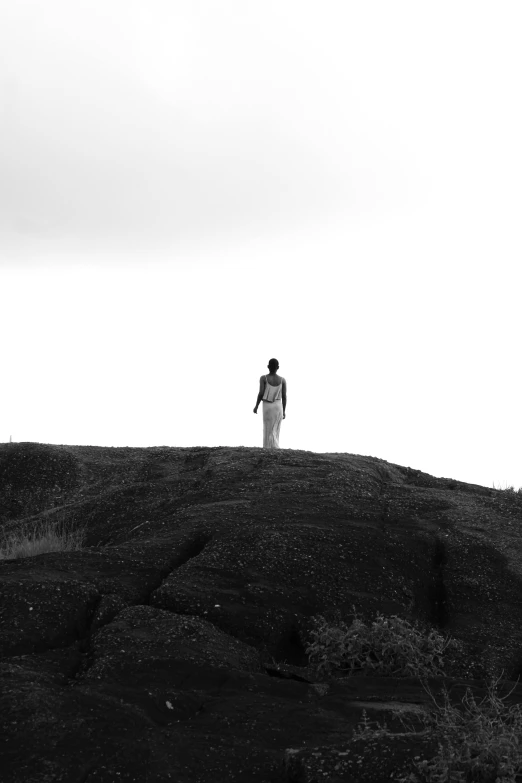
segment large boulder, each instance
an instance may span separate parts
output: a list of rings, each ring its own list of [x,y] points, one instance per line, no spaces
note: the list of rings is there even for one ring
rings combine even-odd
[[[428,680],[435,698],[447,688],[456,707],[469,686],[478,699],[486,694],[486,677],[503,672],[508,705],[522,702],[522,688],[514,685],[522,669],[521,556],[522,499],[519,495],[433,476],[372,457],[249,448],[109,448],[7,444],[0,447],[0,532],[11,536],[31,525],[55,522],[84,536],[80,549],[0,559],[0,757],[3,783],[58,781],[251,781],[383,781],[410,767],[414,756],[430,756],[438,749],[432,736],[421,733],[423,714],[434,706],[419,678],[382,676],[363,668],[350,677],[341,669],[319,674],[308,652],[319,617],[351,623],[355,613],[369,625],[379,613],[408,620],[426,633],[433,629],[457,642],[445,655],[445,672]],[[392,736],[379,738],[378,753],[368,739],[351,739],[365,708],[371,720],[386,720]],[[419,732],[405,733],[400,717],[407,714]]]

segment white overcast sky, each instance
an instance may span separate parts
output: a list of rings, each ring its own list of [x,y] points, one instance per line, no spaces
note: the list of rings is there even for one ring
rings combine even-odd
[[[259,378],[274,355],[288,384],[288,409],[280,434],[282,448],[363,454],[471,483],[522,486],[521,442],[520,323],[522,168],[522,3],[518,0],[379,0],[139,0],[4,0],[0,9],[0,326],[1,332],[0,440],[123,446],[262,446],[262,414],[253,415]]]

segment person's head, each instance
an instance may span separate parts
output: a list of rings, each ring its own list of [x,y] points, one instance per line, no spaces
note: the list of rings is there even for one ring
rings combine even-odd
[[[270,371],[270,373],[275,374],[279,368],[279,363],[277,359],[273,358],[271,359],[270,359],[268,364],[268,368]]]

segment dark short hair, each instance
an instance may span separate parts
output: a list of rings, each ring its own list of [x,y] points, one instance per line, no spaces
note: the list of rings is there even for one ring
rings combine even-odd
[[[268,364],[270,371],[277,371],[279,368],[279,363],[277,359],[273,358],[271,359],[270,359]]]

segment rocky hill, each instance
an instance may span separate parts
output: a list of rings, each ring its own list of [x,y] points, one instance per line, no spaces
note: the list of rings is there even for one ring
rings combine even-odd
[[[307,653],[316,616],[352,622],[354,611],[369,624],[380,611],[453,637],[459,645],[445,660],[446,676],[429,679],[435,695],[445,683],[457,705],[468,685],[482,697],[487,674],[504,672],[505,680],[516,680],[522,670],[522,496],[433,476],[372,457],[252,448],[113,448],[56,446],[26,443],[0,445],[0,533],[8,536],[33,523],[56,522],[60,530],[84,531],[81,549],[0,560],[0,757],[3,783],[173,781],[190,783],[300,781],[386,781],[417,754],[432,752],[430,738],[405,734],[398,714],[427,711],[430,700],[417,677],[382,677],[365,668],[349,677],[342,669],[320,678]],[[363,740],[350,740],[365,708],[371,720],[385,718],[395,737],[381,741],[377,754]],[[522,687],[514,687],[509,703],[522,702]]]

